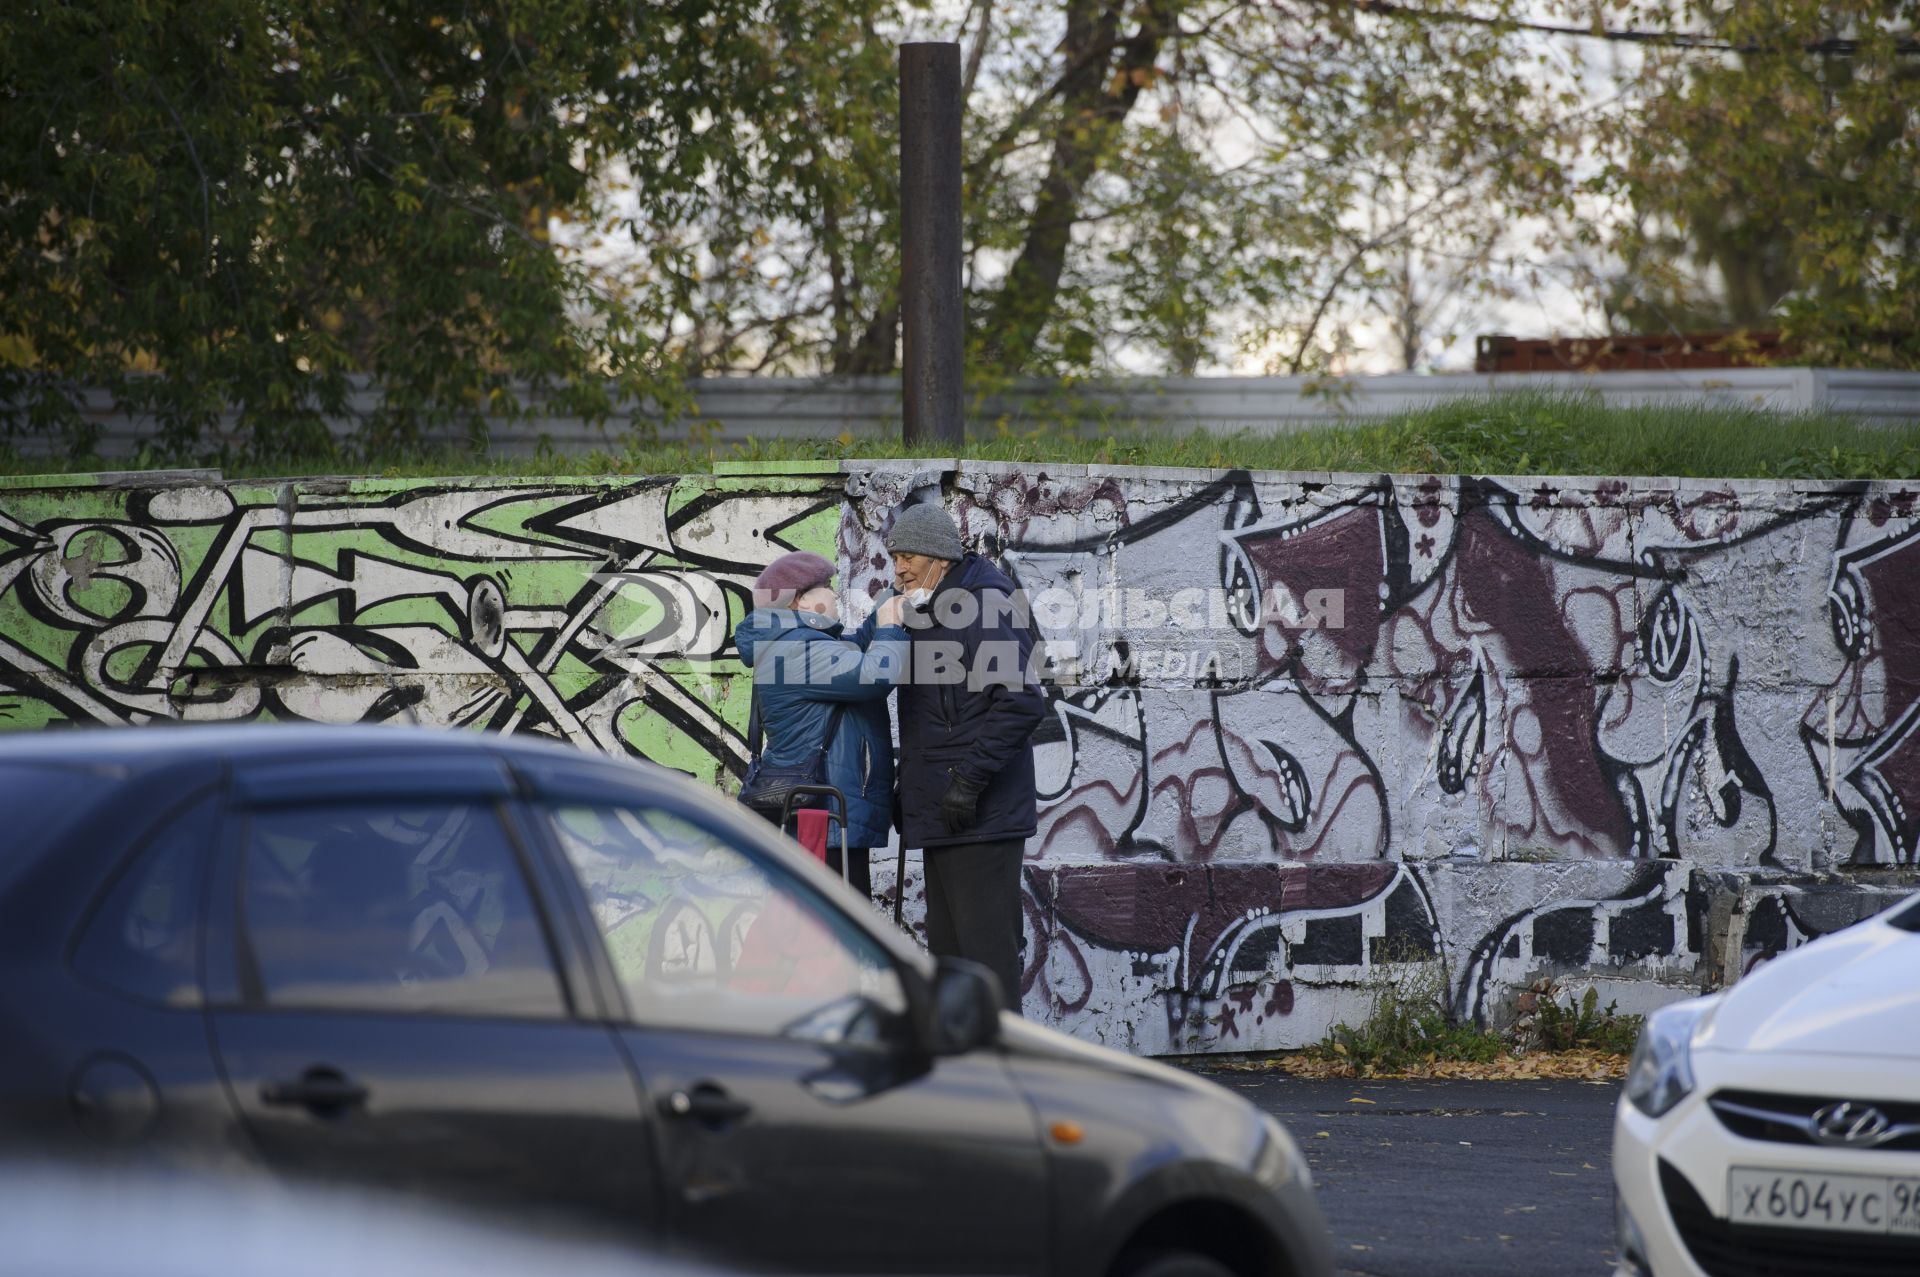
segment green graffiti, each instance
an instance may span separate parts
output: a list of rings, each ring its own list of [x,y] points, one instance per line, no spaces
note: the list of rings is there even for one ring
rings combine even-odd
[[[730,646],[759,569],[793,548],[832,554],[841,500],[837,473],[766,478],[695,476],[564,480],[318,480],[271,484],[102,486],[67,476],[0,484],[0,730],[73,722],[218,721],[399,721],[552,735],[592,749],[638,757],[724,784],[743,768],[744,698],[730,692],[744,673]]]

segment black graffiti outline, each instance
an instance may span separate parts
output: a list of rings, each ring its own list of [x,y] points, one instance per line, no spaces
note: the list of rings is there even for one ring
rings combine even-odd
[[[1488,931],[1469,953],[1458,983],[1454,1006],[1455,1016],[1486,1029],[1496,963],[1508,960],[1500,953],[1511,937],[1517,937],[1517,928],[1546,914],[1583,909],[1592,913],[1597,936],[1599,920],[1611,909],[1621,912],[1681,894],[1670,890],[1668,879],[1679,876],[1680,862],[1660,861],[1637,864],[1624,890],[1616,896],[1587,899],[1561,899],[1512,913]],[[1692,891],[1690,873],[1682,890]],[[1676,938],[1675,951],[1681,951],[1683,946]],[[1536,969],[1541,965],[1537,955],[1534,960]]]

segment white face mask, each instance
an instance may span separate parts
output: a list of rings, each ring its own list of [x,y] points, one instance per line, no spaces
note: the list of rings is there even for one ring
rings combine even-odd
[[[906,596],[908,603],[912,606],[918,608],[925,608],[932,596],[932,590],[922,587],[909,591]]]

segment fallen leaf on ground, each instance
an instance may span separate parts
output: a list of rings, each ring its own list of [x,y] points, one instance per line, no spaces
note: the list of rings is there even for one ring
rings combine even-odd
[[[1562,1080],[1604,1083],[1624,1079],[1629,1057],[1584,1048],[1558,1052],[1534,1052],[1519,1056],[1503,1056],[1490,1061],[1427,1060],[1403,1070],[1366,1072],[1365,1077],[1381,1079],[1506,1080]],[[1308,1052],[1288,1052],[1230,1062],[1217,1066],[1238,1071],[1279,1071],[1295,1077],[1314,1079],[1344,1079],[1362,1076],[1349,1059]]]

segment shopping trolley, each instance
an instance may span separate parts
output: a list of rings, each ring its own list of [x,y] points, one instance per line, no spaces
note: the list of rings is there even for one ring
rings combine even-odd
[[[778,825],[782,832],[793,838],[818,861],[827,862],[827,826],[830,821],[839,823],[841,871],[843,881],[849,881],[851,864],[847,838],[847,805],[844,795],[837,787],[825,785],[794,786],[784,800]],[[897,857],[893,913],[895,924],[904,926],[905,857],[903,849]],[[829,804],[824,807],[802,807],[797,805],[797,799],[820,797]],[[792,820],[794,828],[789,832],[788,822]]]
[[[827,859],[826,826],[829,821],[837,821],[839,827],[842,879],[846,881],[851,873],[847,839],[847,804],[843,793],[836,787],[828,785],[800,785],[788,790],[783,802],[778,825],[782,832],[795,839],[813,856],[824,863]],[[825,807],[800,806],[799,799],[820,798],[827,802]],[[813,840],[816,829],[818,841]],[[805,819],[812,815],[819,819]]]

